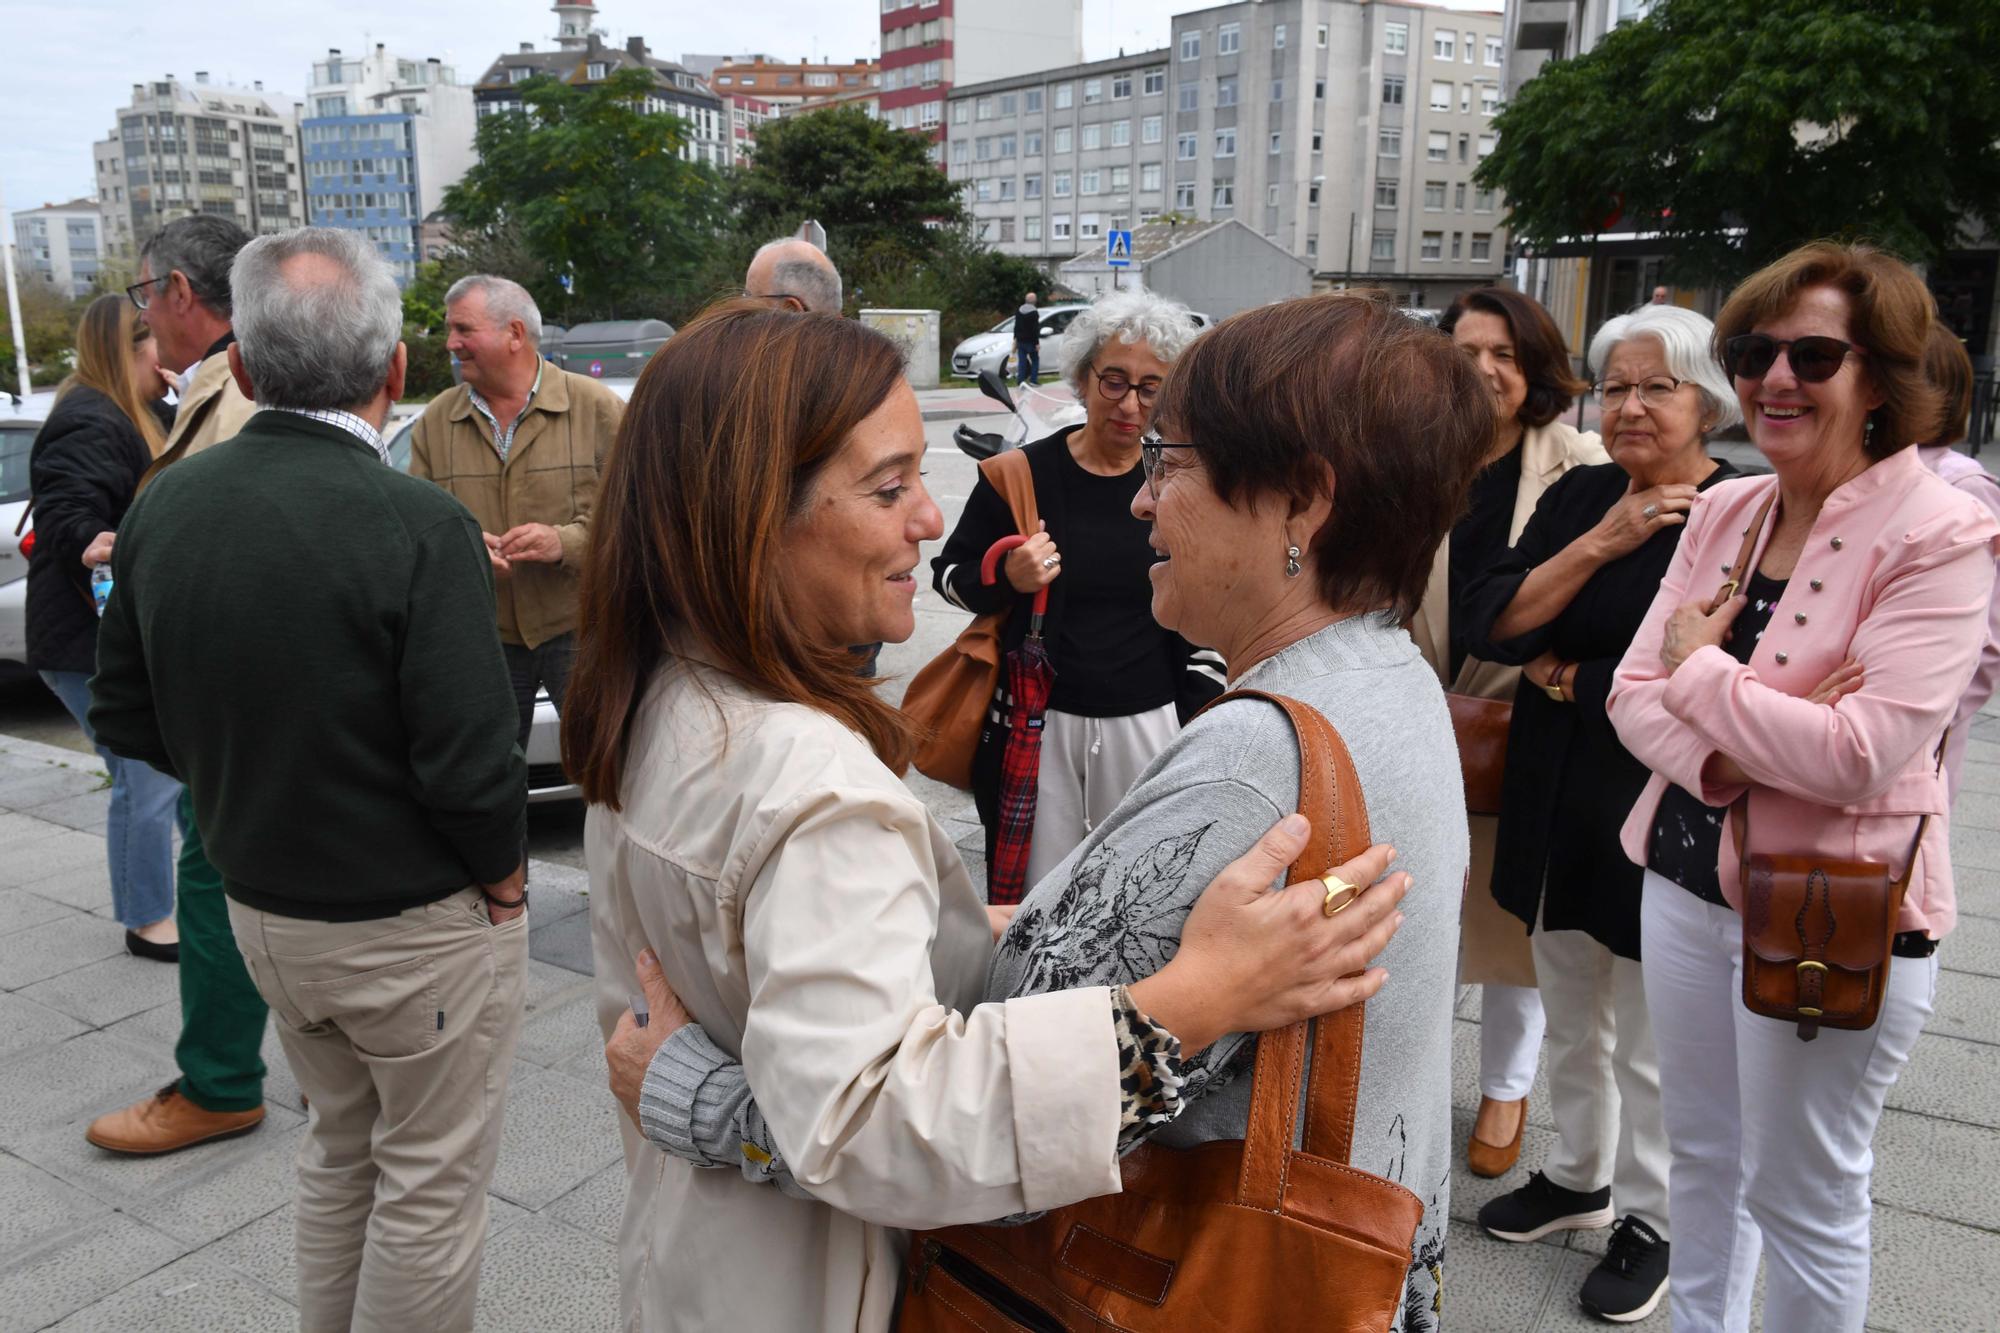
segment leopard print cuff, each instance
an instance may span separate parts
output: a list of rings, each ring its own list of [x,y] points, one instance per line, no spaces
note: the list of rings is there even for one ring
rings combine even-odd
[[[1120,985],[1111,992],[1113,1025],[1121,1073],[1121,1114],[1118,1141],[1119,1152],[1124,1152],[1173,1119],[1182,1109],[1183,1074],[1179,1040],[1170,1031],[1153,1023],[1137,1007],[1126,988]]]

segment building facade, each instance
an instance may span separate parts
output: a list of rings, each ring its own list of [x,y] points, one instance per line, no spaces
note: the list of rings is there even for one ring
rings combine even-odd
[[[336,48],[314,63],[300,131],[308,215],[313,224],[364,232],[390,265],[400,285],[407,285],[426,255],[422,234],[425,219],[441,206],[445,190],[473,166],[475,118],[472,89],[458,83],[454,71],[434,58],[422,61],[401,59],[379,44],[359,59],[346,57]]]
[[[104,225],[96,201],[86,198],[14,213],[16,256],[23,281],[42,284],[67,299],[89,296],[96,282],[104,255]]]
[[[1474,184],[1471,173],[1496,143],[1490,123],[1500,106],[1503,49],[1500,14],[1348,0],[1264,0],[1176,15],[1167,49],[954,89],[949,101],[948,169],[964,186],[982,234],[999,248],[1041,261],[1067,258],[1100,243],[1104,232],[1170,214],[1193,221],[1235,219],[1310,264],[1321,286],[1355,281],[1388,287],[1409,304],[1435,307],[1502,274],[1506,249],[1500,199]]]
[[[841,63],[781,62],[765,54],[717,57],[697,58],[703,66],[714,60],[713,67],[701,75],[713,90],[724,97],[743,96],[769,105],[775,114],[789,107],[856,94],[879,85],[880,65],[870,58]]]
[[[253,235],[279,232],[303,225],[306,213],[296,124],[299,106],[289,97],[264,92],[261,82],[246,90],[212,84],[206,71],[198,71],[191,84],[174,77],[132,85],[131,102],[116,113],[113,131],[93,145],[95,192],[104,219],[105,253],[130,260],[157,229],[178,217],[201,212],[231,217]]]
[[[954,85],[986,82],[1079,63],[1082,58],[1082,0],[881,0],[881,94],[878,113],[886,123],[925,134],[940,144],[946,137],[944,105]],[[942,160],[941,150],[933,148],[933,159]]]

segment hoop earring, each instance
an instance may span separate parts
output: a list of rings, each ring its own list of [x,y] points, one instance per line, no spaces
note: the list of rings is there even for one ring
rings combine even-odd
[[[1288,545],[1287,552],[1286,577],[1291,578],[1297,578],[1301,572],[1301,566],[1298,560],[1302,550],[1296,545]]]

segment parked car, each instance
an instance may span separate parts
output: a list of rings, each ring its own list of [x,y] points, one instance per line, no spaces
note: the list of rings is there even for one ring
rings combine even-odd
[[[967,378],[976,378],[981,370],[992,369],[1003,378],[1012,378],[1014,316],[1010,315],[988,331],[968,337],[953,350],[951,361],[953,374]],[[1040,336],[1045,342],[1062,334],[1077,314],[1088,307],[1083,303],[1053,305],[1043,309]],[[1044,356],[1044,373],[1052,369]]]
[[[0,677],[26,673],[25,603],[29,554],[33,546],[32,522],[28,515],[30,493],[29,464],[32,445],[53,403],[54,393],[38,392],[17,403],[11,394],[0,400]]]

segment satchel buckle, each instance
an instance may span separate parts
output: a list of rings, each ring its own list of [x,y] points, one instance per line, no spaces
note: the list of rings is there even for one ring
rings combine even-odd
[[[1807,960],[1797,963],[1797,971],[1802,974],[1810,968],[1823,974],[1828,971],[1827,966],[1823,963],[1811,960]]]
[[[1721,585],[1715,604],[1718,607],[1736,594],[1741,586],[1739,579],[1732,576]]]

